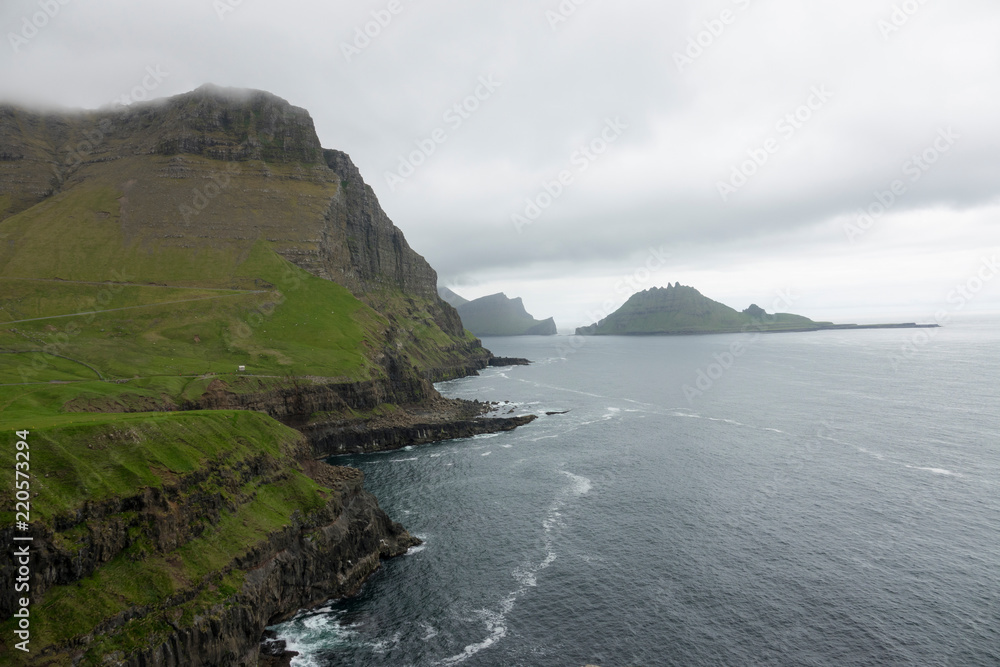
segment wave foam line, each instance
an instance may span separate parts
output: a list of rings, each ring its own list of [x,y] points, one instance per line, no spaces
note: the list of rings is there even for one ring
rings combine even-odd
[[[537,586],[537,575],[552,564],[558,558],[554,548],[554,530],[561,526],[561,511],[569,499],[584,495],[592,489],[592,482],[588,478],[564,471],[560,472],[570,478],[571,484],[559,492],[551,505],[542,523],[546,556],[538,565],[532,568],[514,570],[513,576],[521,585],[518,589],[512,592],[500,603],[498,612],[484,609],[477,612],[484,617],[488,634],[486,638],[479,642],[465,646],[461,653],[443,659],[434,664],[448,667],[460,664],[482,651],[490,648],[506,637],[508,629],[506,623],[507,617],[514,607],[516,602],[528,589]]]

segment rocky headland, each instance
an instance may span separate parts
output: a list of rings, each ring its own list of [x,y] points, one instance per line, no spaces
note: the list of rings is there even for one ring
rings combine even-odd
[[[0,103],[0,427],[26,431],[31,450],[31,654],[14,649],[15,599],[0,598],[0,665],[229,666],[259,664],[264,628],[312,605],[356,591],[383,559],[401,554],[417,541],[381,510],[358,471],[323,462],[331,454],[373,451],[516,428],[534,417],[495,416],[490,404],[442,399],[432,383],[477,373],[495,360],[436,291],[437,274],[408,244],[346,153],[322,147],[308,112],[268,93],[204,87],[186,95],[107,111],[43,112]],[[13,466],[0,468],[1,525],[13,526]],[[0,589],[12,591],[19,566],[8,549],[0,557]],[[10,545],[14,529],[5,528],[0,538]]]

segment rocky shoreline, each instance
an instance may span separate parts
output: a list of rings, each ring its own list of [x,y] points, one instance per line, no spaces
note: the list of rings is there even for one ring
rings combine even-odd
[[[490,367],[524,366],[529,365],[533,362],[525,358],[505,357],[491,357],[488,362]]]
[[[238,543],[225,562],[201,579],[189,579],[169,597],[151,604],[122,603],[120,613],[77,635],[75,630],[39,649],[27,664],[91,664],[95,650],[104,663],[132,667],[232,666],[249,664],[288,665],[294,655],[265,636],[265,628],[331,599],[354,595],[383,559],[401,555],[419,541],[386,515],[372,494],[363,488],[364,477],[360,470],[333,465],[323,460],[334,455],[380,451],[513,429],[536,420],[536,415],[499,416],[501,404],[442,398],[428,380],[407,377],[391,381],[337,384],[316,378],[297,387],[280,383],[268,389],[220,381],[175,415],[180,422],[206,420],[225,424],[230,410],[242,411],[265,432],[282,433],[285,454],[249,453],[244,461],[211,458],[189,473],[155,488],[142,487],[99,503],[87,502],[72,512],[37,525],[34,592],[62,596],[116,563],[163,563],[144,567],[174,569],[179,555],[228,524],[226,517],[246,514],[268,488],[287,488],[291,494],[306,476],[325,500],[319,507],[294,511],[289,518]],[[130,447],[148,437],[141,432],[104,431],[95,425],[84,441],[101,448]],[[123,634],[136,625],[159,628],[128,649]],[[240,582],[230,592],[220,596],[225,581]],[[66,438],[54,432],[53,443]],[[4,564],[3,577],[14,571]]]
[[[388,414],[361,420],[354,419],[326,420],[296,427],[309,439],[316,457],[324,457],[394,450],[409,446],[431,443],[511,430],[534,421],[535,414],[512,417],[497,417],[485,416],[500,404],[438,398],[424,403],[400,407]]]

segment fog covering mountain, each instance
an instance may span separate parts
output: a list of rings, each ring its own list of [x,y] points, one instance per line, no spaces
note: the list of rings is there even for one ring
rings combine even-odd
[[[459,307],[470,302],[469,300],[462,297],[448,288],[446,287],[439,287],[438,290],[439,295],[444,301],[457,309]]]

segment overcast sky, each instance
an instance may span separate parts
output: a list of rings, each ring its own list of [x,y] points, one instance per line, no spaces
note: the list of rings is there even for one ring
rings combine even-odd
[[[555,316],[561,330],[588,323],[636,290],[678,281],[741,310],[752,302],[821,319],[869,321],[1000,310],[1000,269],[983,262],[1000,254],[1000,8],[996,0],[736,0],[655,2],[651,0],[507,0],[503,2],[260,0],[3,0],[0,10],[0,98],[24,103],[93,108],[125,98],[160,97],[183,93],[205,83],[268,90],[310,111],[324,146],[348,152],[408,240],[438,270],[441,282],[469,299],[499,291],[522,298],[535,317]]]

